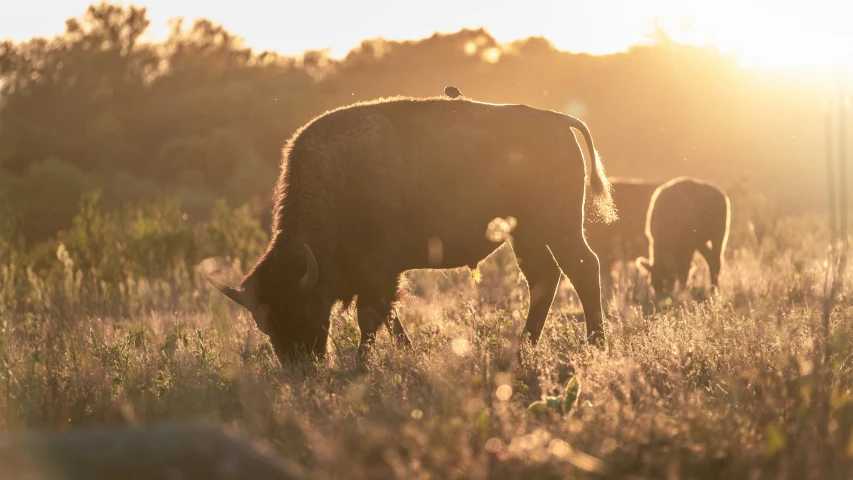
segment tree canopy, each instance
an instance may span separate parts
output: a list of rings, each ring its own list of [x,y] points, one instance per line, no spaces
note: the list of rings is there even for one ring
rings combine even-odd
[[[150,24],[145,8],[102,3],[89,6],[82,16],[68,20],[63,35],[0,44],[0,190],[10,213],[20,217],[27,239],[39,239],[69,226],[81,194],[90,189],[102,190],[105,203],[114,204],[167,195],[181,200],[188,211],[206,211],[219,198],[251,205],[255,214],[268,221],[270,200],[284,142],[298,127],[325,110],[360,100],[393,95],[438,96],[446,84],[458,86],[466,97],[502,103],[523,103],[576,115],[588,122],[609,174],[661,179],[688,173],[729,184],[751,174],[767,189],[784,191],[792,201],[824,200],[811,192],[824,173],[812,165],[824,157],[817,147],[823,135],[819,91],[791,80],[773,79],[740,69],[732,59],[712,50],[674,44],[665,38],[615,55],[595,56],[558,51],[546,38],[529,38],[503,46],[484,30],[466,30],[412,41],[366,40],[340,61],[314,50],[297,58],[253,50],[222,26],[200,19],[188,26],[176,19],[167,40],[156,44],[140,40]]]

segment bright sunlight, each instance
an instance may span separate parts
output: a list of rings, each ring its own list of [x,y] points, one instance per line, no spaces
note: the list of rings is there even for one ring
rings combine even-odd
[[[627,0],[603,0],[592,2],[553,0],[530,0],[526,2],[495,2],[488,0],[460,2],[448,0],[401,4],[390,0],[286,2],[251,0],[234,3],[193,0],[138,0],[130,3],[147,7],[151,22],[149,40],[162,40],[168,33],[168,19],[182,16],[189,21],[203,17],[224,25],[256,50],[274,50],[287,55],[297,55],[307,50],[329,50],[331,56],[340,58],[366,38],[405,40],[430,36],[433,32],[450,33],[460,29],[483,27],[502,43],[530,36],[544,36],[562,50],[600,54],[614,53],[648,41],[654,21],[673,40],[696,45],[709,45],[736,56],[744,66],[763,67],[813,68],[849,64],[853,58],[853,31],[847,23],[851,8],[837,0],[814,0],[804,9],[802,2],[746,0],[693,1],[661,0],[642,2]],[[65,19],[86,8],[88,0],[35,0],[17,5],[16,14],[0,16],[0,33],[18,42],[36,35],[51,36],[62,32]]]
[[[662,28],[676,40],[698,45],[711,45],[727,53],[734,53],[743,66],[758,67],[782,67],[803,69],[848,66],[853,62],[853,31],[849,27],[851,8],[842,2],[820,0],[808,3],[808,8],[803,8],[803,3],[786,0],[774,2],[724,0],[715,2],[685,2],[683,7],[677,7],[677,2],[671,2],[673,11],[683,8],[679,13],[681,18],[663,13]]]

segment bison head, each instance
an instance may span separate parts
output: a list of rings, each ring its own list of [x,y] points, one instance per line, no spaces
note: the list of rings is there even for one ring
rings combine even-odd
[[[326,289],[320,279],[318,264],[310,247],[304,243],[304,248],[296,255],[279,252],[265,256],[237,288],[221,284],[210,278],[209,282],[227,297],[247,309],[252,315],[259,329],[269,336],[278,357],[282,364],[300,354],[311,353],[321,356],[325,353],[329,327],[329,316],[332,304]]]
[[[647,271],[651,278],[651,285],[654,290],[655,295],[658,300],[662,299],[671,292],[675,285],[676,276],[674,268],[669,268],[668,262],[656,262],[655,261],[643,257],[636,259],[636,264],[639,269]]]

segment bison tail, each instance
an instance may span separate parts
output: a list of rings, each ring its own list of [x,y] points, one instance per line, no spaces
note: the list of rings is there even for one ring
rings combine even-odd
[[[606,177],[603,165],[597,152],[593,151],[593,155],[591,159],[591,167],[589,175],[590,183],[589,194],[586,196],[587,202],[586,210],[590,211],[593,216],[598,218],[602,222],[608,224],[618,219],[617,211],[612,196],[612,187]]]
[[[586,124],[579,119],[567,115],[570,125],[581,132],[586,142],[591,159],[589,173],[589,187],[585,196],[585,213],[600,222],[607,224],[611,223],[618,218],[616,208],[612,198],[612,187],[606,177],[605,170],[593,142],[592,137]]]

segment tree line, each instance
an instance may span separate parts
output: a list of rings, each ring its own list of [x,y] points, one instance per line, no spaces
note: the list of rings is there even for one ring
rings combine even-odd
[[[318,50],[294,58],[251,49],[225,27],[200,18],[189,25],[176,19],[166,40],[155,43],[141,41],[150,23],[145,8],[104,3],[92,5],[79,17],[67,20],[62,36],[0,43],[0,225],[14,223],[29,244],[69,228],[86,191],[100,190],[102,204],[114,206],[166,196],[177,199],[191,218],[204,217],[219,199],[248,207],[263,222],[268,222],[271,195],[284,142],[298,127],[325,110],[356,101],[395,95],[440,95],[445,85],[456,85],[468,98],[505,103],[522,103],[577,115],[589,124],[609,174],[661,179],[689,173],[731,185],[747,177],[769,192],[781,191],[789,202],[801,205],[824,200],[814,189],[824,178],[814,162],[821,162],[821,90],[800,80],[741,69],[732,58],[710,49],[679,45],[664,38],[615,55],[595,56],[559,51],[545,38],[533,37],[502,46],[484,29],[468,29],[412,41],[366,40],[342,59],[333,59]]]

